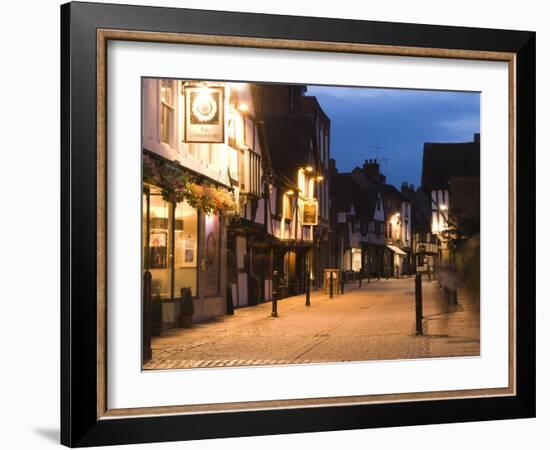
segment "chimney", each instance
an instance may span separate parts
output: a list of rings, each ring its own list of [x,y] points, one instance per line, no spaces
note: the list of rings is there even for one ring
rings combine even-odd
[[[366,175],[371,177],[375,179],[376,180],[381,180],[380,167],[379,162],[375,159],[369,159],[364,161],[363,167],[363,171]]]
[[[410,195],[414,194],[414,185],[410,184],[407,182],[402,182],[401,191],[404,195]]]
[[[329,172],[332,176],[332,174],[337,174],[338,172],[337,168],[336,167],[336,163],[335,159],[331,158],[330,160],[329,158]]]
[[[474,136],[474,143],[478,143],[479,145],[480,141],[480,133],[475,133]]]

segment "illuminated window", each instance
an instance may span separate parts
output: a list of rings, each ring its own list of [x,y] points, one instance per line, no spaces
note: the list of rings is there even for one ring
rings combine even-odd
[[[150,270],[152,277],[152,295],[155,297],[167,298],[171,297],[171,254],[170,250],[171,246],[171,205],[163,200],[160,193],[152,190],[148,198],[149,208],[148,240],[144,243],[146,269]],[[143,213],[147,215],[146,206]],[[147,199],[145,199],[146,204],[147,206]]]
[[[288,220],[292,220],[293,212],[293,199],[292,195],[287,195],[286,193],[283,197],[284,207],[283,205],[284,213],[284,219]]]
[[[190,288],[193,296],[197,295],[197,263],[198,241],[198,212],[185,201],[177,204],[175,211],[174,236],[174,262],[175,294],[177,296],[181,288],[185,287]]]

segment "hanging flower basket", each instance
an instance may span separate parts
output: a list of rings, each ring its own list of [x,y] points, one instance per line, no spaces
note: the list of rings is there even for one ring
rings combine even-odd
[[[144,154],[143,159],[143,172],[144,180],[161,188],[163,199],[168,202],[179,203],[186,200],[190,206],[198,210],[202,210],[207,214],[213,214],[217,213],[227,215],[235,215],[238,211],[238,205],[234,198],[233,193],[227,189],[205,182],[198,181],[196,177]]]

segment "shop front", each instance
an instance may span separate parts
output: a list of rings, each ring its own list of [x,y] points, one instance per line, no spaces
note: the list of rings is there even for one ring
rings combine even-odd
[[[167,201],[160,188],[145,184],[143,195],[143,253],[143,270],[151,273],[151,296],[153,303],[153,311],[160,311],[161,328],[166,329],[176,324],[180,313],[181,288],[185,288],[189,290],[193,299],[194,307],[193,323],[221,315],[226,313],[225,294],[222,288],[225,284],[225,234],[222,215],[216,214],[208,214],[194,208],[185,200],[178,202]]]

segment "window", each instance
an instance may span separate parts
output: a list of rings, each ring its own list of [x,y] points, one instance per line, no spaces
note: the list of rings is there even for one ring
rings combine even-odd
[[[239,173],[239,151],[234,148],[228,147],[228,166],[229,174],[232,180],[236,183],[238,183]]]
[[[190,288],[193,296],[197,296],[198,214],[196,210],[188,205],[185,201],[176,205],[164,201],[158,189],[153,187],[143,195],[143,268],[150,271],[152,276],[151,288],[153,297],[168,298],[180,297],[180,288],[186,287]]]
[[[257,196],[261,196],[261,156],[253,151],[249,151],[249,184],[248,189],[249,193]]]
[[[164,201],[159,193],[153,191],[148,195],[149,217],[149,222],[146,232],[146,242],[144,243],[145,269],[150,271],[152,276],[152,283],[151,285],[153,297],[171,298],[171,283],[172,279],[171,266],[171,220],[172,212],[171,204]],[[144,214],[146,215],[147,198],[145,198],[146,204],[144,208]]]
[[[175,99],[173,86],[174,82],[171,80],[160,80],[160,96],[161,100],[160,109],[160,135],[161,141],[170,144],[172,140],[173,124],[174,119]]]
[[[381,202],[380,198],[377,198],[377,211],[381,211],[382,207],[381,206]]]
[[[284,201],[284,196],[285,198],[284,192],[282,187],[278,186],[277,188],[276,186],[276,193],[275,202],[276,200],[275,209],[275,216],[279,219],[283,217]]]
[[[284,219],[288,220],[292,220],[293,214],[293,203],[292,199],[293,199],[292,195],[285,194],[284,197]]]
[[[206,241],[204,259],[204,272],[202,272],[204,279],[204,296],[214,296],[220,294],[220,242],[221,238],[220,227],[220,220],[218,215],[205,215],[205,235]]]
[[[219,166],[219,159],[218,161],[219,150],[218,145],[214,144],[208,144],[207,155],[207,161],[209,166],[216,168]]]
[[[244,192],[246,192],[246,159],[245,150],[240,149],[238,153],[238,166],[239,164],[238,173],[240,189]]]
[[[351,255],[352,259],[351,264],[351,270],[357,272],[361,271],[362,265],[362,253],[361,249],[352,248],[351,251]]]
[[[175,211],[174,252],[174,257],[175,297],[179,296],[180,289],[184,287],[190,288],[193,296],[197,296],[197,262],[198,240],[198,212],[185,201],[177,204]]]

